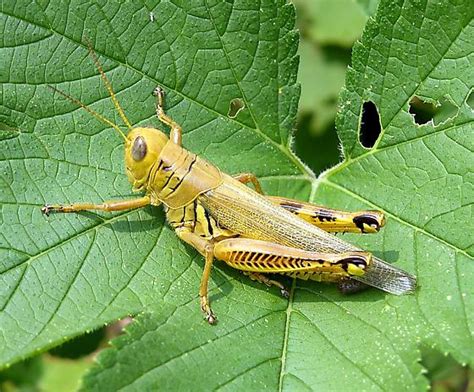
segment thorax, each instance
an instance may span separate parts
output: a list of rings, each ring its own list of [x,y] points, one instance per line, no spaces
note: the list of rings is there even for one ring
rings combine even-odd
[[[151,198],[153,204],[158,204],[163,203],[168,207],[172,209],[178,209],[186,206],[192,203],[199,195],[220,185],[223,180],[220,171],[203,159],[181,147],[169,141],[163,149],[157,161],[151,169],[148,178],[147,191]]]

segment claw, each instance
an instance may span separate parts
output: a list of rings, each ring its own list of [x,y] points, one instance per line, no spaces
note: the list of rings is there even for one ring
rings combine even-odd
[[[52,212],[59,211],[57,212],[62,212],[63,210],[63,205],[57,205],[45,204],[41,209],[42,213],[46,215],[47,217]]]
[[[201,305],[201,309],[205,316],[206,321],[211,325],[215,324],[217,322],[217,318],[213,312],[209,305],[208,299],[205,295],[200,298]]]
[[[41,211],[44,215],[49,216],[51,209],[51,205],[45,204],[41,209]]]
[[[213,325],[217,322],[217,318],[216,317],[211,310],[206,316],[205,318],[207,322],[211,325]]]
[[[160,96],[163,97],[164,95],[164,90],[159,86],[158,86],[153,90],[152,95],[156,97]]]
[[[285,288],[281,288],[280,291],[281,295],[285,298],[287,299],[291,296],[290,295],[289,291]]]

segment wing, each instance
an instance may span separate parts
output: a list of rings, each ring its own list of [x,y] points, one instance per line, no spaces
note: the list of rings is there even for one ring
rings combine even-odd
[[[359,248],[306,222],[290,212],[274,204],[266,198],[229,176],[224,174],[224,181],[218,187],[199,196],[198,199],[220,225],[246,238],[261,240],[302,250],[319,253],[336,254],[348,252],[363,252]],[[412,292],[416,286],[416,278],[404,271],[388,264],[378,258],[373,257],[371,262],[364,274],[353,278],[370,285],[397,295]]]

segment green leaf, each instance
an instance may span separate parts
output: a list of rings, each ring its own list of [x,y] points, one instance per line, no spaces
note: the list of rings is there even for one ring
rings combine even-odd
[[[0,109],[18,135],[0,140],[0,283],[0,362],[6,365],[123,316],[145,311],[99,358],[96,367],[84,380],[84,389],[122,388],[137,389],[191,387],[196,390],[217,388],[240,389],[247,387],[279,389],[370,390],[424,389],[427,384],[420,365],[418,345],[422,341],[450,353],[459,361],[473,364],[473,280],[472,209],[474,195],[472,127],[473,113],[468,96],[472,89],[472,8],[467,0],[456,3],[384,1],[354,51],[353,62],[342,97],[338,124],[345,155],[345,162],[316,180],[292,154],[287,144],[295,117],[299,91],[295,81],[297,65],[293,7],[280,2],[248,3],[236,0],[233,4],[199,0],[177,4],[163,1],[155,5],[108,2],[102,6],[74,1],[66,12],[57,2],[3,5],[4,38],[0,58],[4,69]],[[84,35],[90,39],[132,124],[155,124],[152,90],[158,83],[166,89],[169,114],[184,126],[184,145],[230,173],[253,171],[260,177],[265,191],[348,209],[378,208],[386,212],[390,222],[380,235],[344,237],[418,275],[420,287],[414,296],[396,297],[372,290],[350,297],[341,296],[333,286],[293,281],[290,301],[280,298],[276,290],[264,288],[230,269],[217,265],[213,272],[211,286],[213,306],[220,320],[216,327],[206,326],[198,309],[197,294],[203,259],[175,238],[158,207],[118,214],[41,215],[39,208],[45,202],[99,201],[129,195],[130,189],[123,171],[123,147],[115,132],[44,87],[53,83],[109,118],[119,121],[83,44]],[[443,124],[418,126],[408,110],[413,95],[438,101],[446,98],[460,109]],[[366,149],[359,144],[358,128],[362,104],[369,99],[378,107],[383,131],[374,148]],[[246,105],[234,118],[228,118],[229,104],[237,97]]]

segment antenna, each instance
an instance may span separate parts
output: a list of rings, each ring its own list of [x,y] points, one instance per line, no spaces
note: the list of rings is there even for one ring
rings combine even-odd
[[[67,99],[86,110],[88,112],[95,117],[106,124],[113,127],[122,136],[126,142],[128,142],[127,137],[117,125],[108,119],[98,113],[77,99],[54,87],[50,85],[47,85],[47,87],[58,93]]]
[[[116,97],[111,84],[109,80],[104,72],[102,67],[94,50],[91,42],[86,36],[87,45],[91,56],[96,66],[100,73],[102,79],[110,95],[115,107],[117,110],[120,116],[129,129],[132,130],[132,126],[125,114]]]

